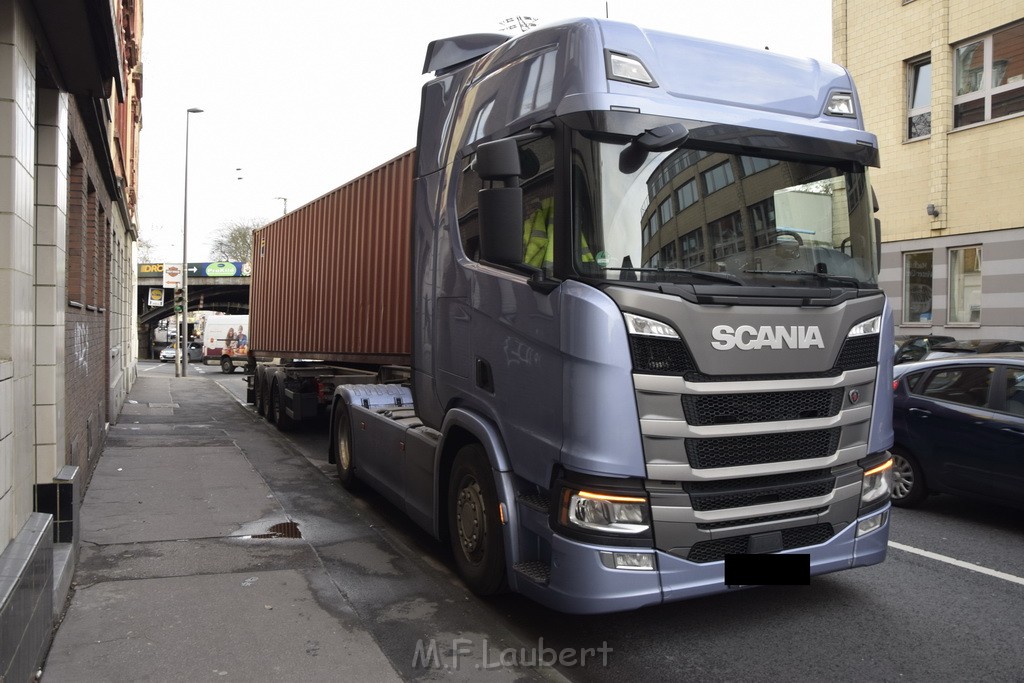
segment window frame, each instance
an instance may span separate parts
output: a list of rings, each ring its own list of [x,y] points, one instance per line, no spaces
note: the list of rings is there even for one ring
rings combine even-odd
[[[698,187],[697,179],[694,177],[689,179],[673,191],[678,209],[678,213],[681,213],[691,206],[697,203],[700,199],[700,195]],[[688,201],[691,197],[692,194],[692,201]],[[692,189],[692,193],[688,190]]]
[[[932,97],[934,84],[933,80],[932,61],[930,55],[916,58],[907,62],[907,75],[906,84],[907,88],[906,99],[907,113],[906,117],[905,136],[906,141],[914,141],[930,137],[931,131]],[[921,105],[915,106],[918,89],[920,71],[924,66],[928,67],[928,76],[927,105]],[[912,134],[914,128],[913,119],[927,114],[927,132],[916,135]]]
[[[983,284],[983,261],[982,244],[951,247],[947,250],[947,325],[958,326],[979,327],[981,323]],[[974,315],[972,306],[967,299],[971,298],[965,293],[970,289],[975,289],[962,282],[967,277],[963,274],[957,276],[954,272],[954,266],[965,261],[961,258],[955,259],[954,254],[967,252],[974,249],[977,253],[977,272],[977,283],[976,287],[978,295],[977,316]],[[954,311],[961,308],[968,312],[968,320],[962,320],[954,319]],[[958,296],[954,297],[954,289],[960,282],[960,291]],[[958,309],[954,309],[954,300],[959,301]]]
[[[992,116],[992,97],[1024,88],[1024,79],[992,87],[993,65],[993,51],[994,37],[1001,32],[1017,29],[1024,34],[1024,22],[1018,22],[992,31],[986,34],[969,39],[953,46],[953,131],[973,126],[1020,116],[1024,116],[1024,109],[997,117]],[[976,43],[981,45],[982,53],[982,69],[978,88],[958,95],[958,85],[961,80],[961,62],[958,56],[959,51]],[[982,102],[982,116],[980,120],[957,124],[957,108],[978,101]]]
[[[736,177],[730,158],[726,160],[701,173],[705,191],[705,196],[708,196],[735,183]],[[717,180],[717,175],[721,169],[721,175],[726,176],[727,182],[720,184],[715,184],[714,189],[708,180]]]
[[[935,301],[934,297],[935,265],[935,255],[933,249],[902,252],[902,300],[901,325],[919,325],[931,327],[934,323],[934,317]],[[909,302],[910,298],[909,289],[912,284],[910,277],[910,269],[908,265],[908,257],[926,255],[930,257],[928,288],[931,292],[928,311],[929,317],[925,320],[912,320],[908,315],[911,309]]]

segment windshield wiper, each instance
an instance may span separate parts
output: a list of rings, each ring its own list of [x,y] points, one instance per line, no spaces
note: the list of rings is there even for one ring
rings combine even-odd
[[[746,270],[742,271],[749,274],[782,275],[811,276],[826,284],[832,282],[848,285],[858,289],[861,287],[861,282],[857,278],[850,276],[839,275],[802,270]]]
[[[732,284],[739,285],[743,284],[736,275],[725,272],[704,271],[689,269],[633,268],[607,268],[608,271],[617,271],[625,273],[655,273],[662,277],[673,278],[676,276],[694,276],[718,282],[726,282]]]

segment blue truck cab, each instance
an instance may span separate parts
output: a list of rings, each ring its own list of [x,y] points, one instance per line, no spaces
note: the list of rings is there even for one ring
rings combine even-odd
[[[344,484],[362,481],[381,491],[429,532],[450,542],[458,574],[479,595],[510,589],[561,611],[583,614],[624,610],[762,583],[805,582],[810,576],[882,562],[886,554],[891,466],[892,313],[878,282],[880,235],[867,168],[878,165],[877,138],[866,132],[850,74],[838,66],[594,19],[577,19],[537,28],[519,36],[479,34],[436,41],[428,48],[417,143],[412,226],[413,360],[409,385],[348,385],[337,388],[331,448]]]

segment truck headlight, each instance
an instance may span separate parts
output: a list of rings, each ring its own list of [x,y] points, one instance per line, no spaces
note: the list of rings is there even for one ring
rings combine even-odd
[[[560,519],[562,525],[597,532],[624,535],[637,535],[650,531],[650,522],[648,501],[646,497],[609,494],[569,488],[563,489]]]
[[[860,337],[879,333],[881,328],[881,317],[877,316],[853,326],[848,334],[848,338]]]
[[[861,508],[870,507],[877,507],[878,502],[887,500],[890,495],[893,479],[893,460],[890,458],[883,463],[865,471],[862,484],[861,499]]]

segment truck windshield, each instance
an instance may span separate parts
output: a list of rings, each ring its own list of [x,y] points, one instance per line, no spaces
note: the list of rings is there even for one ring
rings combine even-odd
[[[616,281],[700,283],[716,282],[758,286],[877,287],[876,240],[870,188],[866,174],[810,162],[777,159],[746,147],[741,155],[683,147],[666,152],[651,152],[636,172],[619,161],[627,144],[593,140],[575,131],[573,150],[573,228],[577,233],[576,269],[586,276]]]

